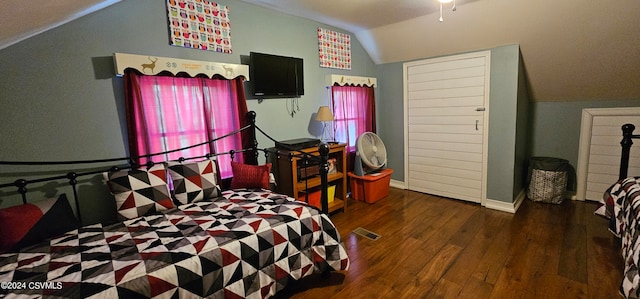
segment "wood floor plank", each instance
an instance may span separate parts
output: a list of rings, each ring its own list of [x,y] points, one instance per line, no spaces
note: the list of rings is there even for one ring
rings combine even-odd
[[[591,298],[604,298],[611,297],[611,290],[618,290],[620,285],[624,264],[622,258],[610,258],[613,256],[618,257],[621,253],[620,249],[621,245],[620,239],[611,237],[611,233],[608,229],[608,220],[598,216],[586,217],[587,243],[587,247],[588,297]]]
[[[562,249],[560,253],[560,259],[558,269],[558,274],[562,276],[578,282],[587,283],[587,256],[586,231],[585,225],[578,225],[568,224],[565,229],[565,236],[562,245]]]
[[[506,230],[498,230],[489,247],[486,254],[483,256],[472,274],[476,278],[490,284],[495,285],[502,270],[508,258],[512,242],[512,236],[510,232]],[[505,226],[509,223],[505,222]]]
[[[449,241],[450,243],[461,246],[465,246],[476,236],[478,231],[484,224],[484,215],[480,209],[474,209],[473,214],[469,218],[451,238]]]
[[[418,272],[416,276],[412,279],[410,284],[405,287],[402,293],[404,298],[426,298],[431,291],[441,278],[448,268],[451,265],[462,249],[461,247],[451,244],[446,244],[425,266],[422,270]]]
[[[431,292],[426,295],[425,298],[435,298],[433,299],[440,298],[461,298],[459,294],[462,290],[463,286],[443,278],[438,281],[431,291]],[[473,297],[477,298],[475,294],[474,293]]]
[[[473,273],[470,269],[476,269],[486,255],[489,249],[494,242],[495,234],[505,222],[506,217],[497,217],[496,213],[487,213],[483,210],[479,209],[469,221],[464,226],[472,225],[475,229],[471,239],[464,241],[457,234],[451,240],[452,243],[464,247],[464,249],[458,258],[445,275],[444,278],[453,282],[460,284],[465,284]],[[468,231],[461,232],[466,236]],[[498,213],[501,216],[505,216],[504,213]],[[483,277],[482,274],[477,276]]]
[[[586,202],[566,201],[558,205],[524,201],[515,215],[485,208],[479,205],[410,191],[391,188],[389,196],[373,204],[349,200],[347,212],[331,215],[342,237],[351,261],[351,269],[333,274],[326,280],[317,275],[292,283],[274,298],[617,298],[622,275],[623,263],[620,253],[620,242],[607,229],[607,220],[592,214],[597,204]],[[362,227],[380,234],[382,238],[373,241],[352,233],[356,227]]]
[[[491,293],[493,289],[493,285],[488,283],[484,281],[471,276],[463,285],[463,287],[458,294],[458,298],[489,298]]]

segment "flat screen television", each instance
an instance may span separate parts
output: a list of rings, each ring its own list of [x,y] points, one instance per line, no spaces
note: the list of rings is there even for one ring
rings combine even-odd
[[[283,97],[281,98],[298,97],[304,94],[303,59],[262,53],[250,52],[250,79],[253,83],[253,93],[254,97],[271,98]]]

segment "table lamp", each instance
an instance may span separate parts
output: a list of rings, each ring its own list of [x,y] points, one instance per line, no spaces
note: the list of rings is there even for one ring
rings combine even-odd
[[[333,137],[331,136],[331,132],[327,130],[328,122],[333,121],[334,121],[334,117],[329,107],[327,106],[320,106],[317,113],[316,114],[315,120],[323,122],[323,130],[321,140],[324,141],[333,141]],[[326,135],[329,138],[325,138]]]

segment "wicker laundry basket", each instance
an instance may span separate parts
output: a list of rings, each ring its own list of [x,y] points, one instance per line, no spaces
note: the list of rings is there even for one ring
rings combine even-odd
[[[567,189],[568,173],[571,168],[568,161],[564,159],[545,157],[534,157],[530,159],[529,168],[529,179],[527,191],[527,197],[533,201],[558,204],[562,203]]]

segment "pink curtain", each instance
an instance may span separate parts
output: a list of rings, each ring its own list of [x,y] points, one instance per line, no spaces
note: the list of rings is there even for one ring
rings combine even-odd
[[[365,132],[376,132],[375,105],[374,87],[350,86],[332,86],[332,102],[335,121],[333,123],[337,141],[347,143],[349,152],[355,152],[355,143],[358,136]]]
[[[210,79],[204,78],[202,80],[204,91],[205,104],[205,109],[207,117],[212,122],[208,125],[209,131],[214,132],[212,138],[223,136],[244,127],[248,124],[246,117],[247,113],[247,109],[242,79],[226,80]],[[246,148],[245,133],[241,135],[236,134],[234,137],[220,139],[214,143],[215,147],[214,151],[219,153]],[[223,155],[218,158],[222,178],[232,177],[232,173],[230,165],[231,159],[230,155]],[[239,162],[245,161],[244,155],[240,154],[234,157],[234,161]]]
[[[338,142],[347,143],[347,169],[352,171],[355,155],[357,137],[365,132],[376,132],[376,126],[375,95],[373,87],[359,86],[332,86],[332,104],[335,121],[333,123],[334,127],[335,137]]]
[[[244,95],[241,77],[233,80],[201,78],[189,78],[170,76],[152,76],[142,75],[134,71],[128,71],[125,76],[125,87],[130,153],[134,157],[173,150],[204,142],[237,130],[248,123],[245,118],[247,111]],[[200,146],[163,155],[154,156],[149,159],[143,158],[135,162],[143,164],[150,160],[156,162],[179,159],[181,157],[189,157],[202,156],[208,153],[224,152],[242,148],[242,139],[240,134],[215,143],[215,149],[211,143]],[[230,158],[227,154],[217,157],[222,178],[231,177]],[[234,159],[239,162],[243,161],[242,155],[237,155]]]

